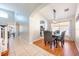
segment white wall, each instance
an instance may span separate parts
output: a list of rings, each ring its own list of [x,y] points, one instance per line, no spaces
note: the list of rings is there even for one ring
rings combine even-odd
[[[20,24],[20,39],[25,40],[26,43],[29,42],[29,24],[24,24],[26,25]]]
[[[29,18],[26,16],[16,13],[15,16],[15,22],[19,24],[19,30],[17,29],[19,31],[15,32],[18,34],[19,33],[19,35],[17,37],[17,39],[25,40],[26,44],[29,40]]]
[[[21,21],[17,21],[16,24],[17,27],[16,27],[16,39],[21,39],[21,40],[25,40],[26,43],[29,42],[29,18],[28,21],[22,22]],[[26,19],[21,19],[21,20],[26,20]],[[18,28],[18,25],[19,25],[19,28]],[[19,24],[17,25],[17,24]],[[20,34],[18,35],[18,34]],[[16,19],[17,20],[17,19]]]
[[[34,40],[39,38],[40,36],[40,21],[43,20],[44,20],[44,18],[38,14],[35,14],[31,16],[30,19],[30,24],[29,22],[30,26],[29,24],[30,29],[29,27],[30,31],[29,30],[30,34],[29,33],[30,37],[29,35],[30,41],[31,42],[35,41]]]
[[[75,35],[76,33],[75,42],[75,43],[77,47],[77,48],[79,52],[79,19],[77,22],[76,20],[76,30]],[[79,3],[77,6],[76,16],[75,19],[77,20],[77,16],[79,13]]]
[[[69,28],[70,35],[70,39],[75,40],[75,17],[73,17],[70,21],[70,30]]]
[[[52,31],[51,25],[51,21],[49,20],[47,20],[47,30]]]

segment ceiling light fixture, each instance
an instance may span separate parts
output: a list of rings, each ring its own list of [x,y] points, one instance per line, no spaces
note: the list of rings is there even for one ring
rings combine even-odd
[[[56,20],[56,11],[57,10],[53,9],[54,15],[53,13],[54,18],[53,22],[56,23],[55,18]]]
[[[69,11],[69,8],[67,8],[64,10],[65,12]]]

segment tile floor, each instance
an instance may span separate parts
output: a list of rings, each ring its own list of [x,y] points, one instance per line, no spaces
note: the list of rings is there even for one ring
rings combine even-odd
[[[16,39],[10,38],[9,40],[10,44],[9,42],[10,47],[9,56],[53,56],[53,55],[38,47],[32,44],[28,44],[25,40],[21,39]]]

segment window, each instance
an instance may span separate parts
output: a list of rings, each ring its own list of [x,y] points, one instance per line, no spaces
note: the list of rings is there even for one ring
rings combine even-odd
[[[68,22],[64,22],[60,23],[60,28],[61,32],[64,31],[66,31],[66,35],[69,36],[70,36],[69,31],[70,23]]]
[[[52,30],[53,32],[57,30],[60,30],[60,32],[65,31],[66,31],[66,35],[69,36],[70,36],[69,31],[70,24],[68,20],[68,22],[63,22],[50,25],[52,26]]]
[[[4,18],[8,18],[8,13],[4,11],[0,10],[0,17]]]

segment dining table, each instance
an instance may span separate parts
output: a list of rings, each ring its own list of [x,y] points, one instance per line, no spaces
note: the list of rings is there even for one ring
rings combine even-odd
[[[58,43],[60,36],[61,38],[61,34],[54,34],[53,33],[52,38],[54,38],[55,44],[53,45],[56,45],[56,48],[58,44],[57,41]]]

